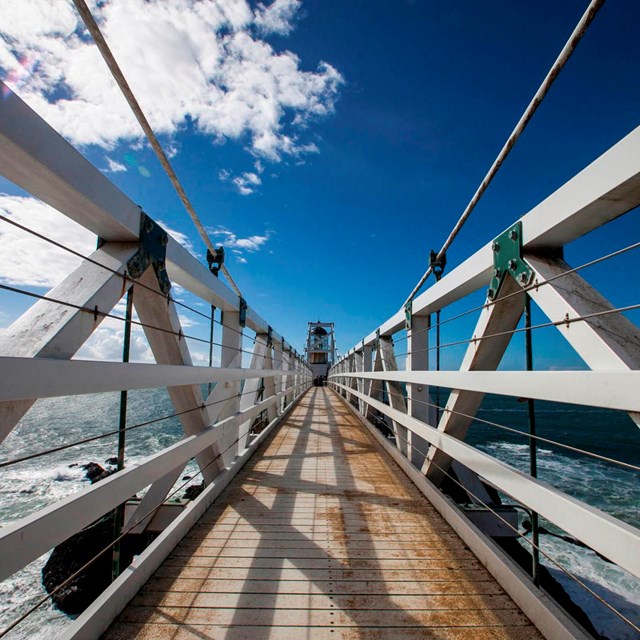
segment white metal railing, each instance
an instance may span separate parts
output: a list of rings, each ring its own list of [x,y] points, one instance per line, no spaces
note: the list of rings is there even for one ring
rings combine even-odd
[[[475,313],[477,322],[469,337],[438,346],[428,344],[432,315],[486,287],[497,274],[499,245],[489,242],[349,350],[331,369],[328,382],[365,418],[388,429],[392,443],[437,486],[451,477],[464,487],[474,502],[483,501],[450,470],[454,461],[532,512],[543,517],[634,576],[640,579],[640,530],[463,442],[486,393],[626,411],[640,427],[640,329],[624,315],[640,309],[638,302],[616,308],[580,276],[581,267],[571,268],[561,257],[565,245],[619,217],[640,205],[640,128],[636,129],[510,227],[521,236],[521,260],[530,273],[521,278],[506,276],[498,295],[490,291],[483,304],[446,321]],[[512,337],[545,327],[555,327],[591,371],[497,371]],[[466,349],[459,371],[430,370],[429,355],[446,346],[459,346]],[[547,318],[536,325],[518,326],[528,304],[527,296]],[[436,402],[430,390],[437,387],[451,390],[445,405]],[[637,249],[640,243],[636,242],[584,266]],[[408,342],[404,353],[395,353],[394,338]],[[405,357],[405,370],[399,370],[395,359]],[[640,464],[622,463],[625,468],[640,471]],[[532,434],[530,442],[552,442]],[[589,455],[589,451],[566,447]],[[637,622],[628,621],[637,632]],[[617,462],[599,455],[600,460]]]
[[[140,504],[124,524],[123,532],[142,532],[172,490],[188,462],[195,458],[207,488],[177,520],[136,566],[136,580],[124,575],[111,586],[118,604],[104,607],[111,619],[135,591],[134,581],[150,574],[193,521],[195,513],[201,513],[227,483],[270,430],[293,405],[311,382],[311,373],[301,356],[247,304],[160,227],[3,84],[4,99],[0,101],[0,174],[99,236],[101,246],[62,282],[45,295],[2,285],[6,289],[37,298],[37,302],[0,335],[0,440],[4,440],[38,398],[149,388],[166,387],[185,434],[182,440],[84,490],[30,514],[0,529],[0,580],[6,578],[102,516],[119,507],[133,495],[149,487]],[[163,286],[164,268],[171,283],[178,284],[217,310],[221,331],[220,367],[194,366],[174,300]],[[98,362],[71,359],[107,316],[142,328],[157,364]],[[111,310],[132,288],[137,319],[123,318]],[[250,437],[253,423],[263,415],[268,426],[258,437]],[[201,384],[216,383],[207,397],[203,396]],[[1,460],[0,468],[16,464],[22,460]],[[132,276],[136,260],[142,263],[138,277]],[[46,455],[61,448],[54,446],[35,455]],[[252,361],[243,368],[243,357]],[[140,425],[126,426],[126,432]]]

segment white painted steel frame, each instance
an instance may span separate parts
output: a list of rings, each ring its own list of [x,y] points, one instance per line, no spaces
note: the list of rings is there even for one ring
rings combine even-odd
[[[0,80],[0,89],[8,96],[0,102],[0,173],[15,184],[74,220],[106,241],[133,242],[139,237],[140,207],[132,201],[88,161]],[[167,248],[167,271],[171,280],[207,302],[224,311],[238,311],[239,297],[216,277],[178,242],[170,236]],[[245,322],[253,331],[267,333],[269,325],[249,306]],[[284,339],[274,330],[272,336],[274,343],[281,343]]]
[[[197,435],[190,436],[133,466],[127,468],[82,491],[42,509],[31,515],[10,524],[0,529],[0,557],[4,558],[0,566],[0,580],[5,579],[78,531],[125,501],[135,493],[171,471],[179,465],[187,462],[201,451],[215,443],[225,429],[233,428],[255,417],[281,397],[281,393],[251,407]]]
[[[532,509],[640,579],[640,530],[558,490],[546,483],[530,476],[478,450],[473,447],[379,401],[368,398],[367,402],[373,407],[421,437],[435,447],[478,474],[520,503]],[[357,396],[359,392],[351,391]],[[336,386],[344,388],[340,383]]]
[[[557,249],[616,218],[640,205],[640,126],[634,130],[520,219],[523,230],[524,251],[546,251]],[[493,259],[491,243],[487,244],[412,301],[413,315],[428,315],[487,285],[492,277]],[[378,328],[381,336],[391,335],[404,328],[406,312],[402,308]],[[366,345],[375,343],[376,335],[375,329],[363,340]],[[354,346],[346,355],[358,348]]]
[[[147,326],[143,327],[159,365],[69,361],[103,319],[72,308],[47,301],[37,303],[5,333],[0,362],[0,414],[7,434],[38,397],[167,386],[176,407],[195,411],[182,421],[187,437],[178,443],[82,491],[1,529],[0,534],[0,580],[16,571],[147,486],[152,485],[132,518],[141,519],[164,499],[187,460],[196,457],[209,485],[197,505],[211,498],[233,476],[247,457],[246,434],[239,433],[241,424],[248,430],[253,419],[266,409],[271,417],[280,413],[281,400],[290,407],[310,384],[310,372],[297,354],[282,358],[255,363],[251,369],[242,369],[242,336],[239,318],[240,299],[171,236],[165,252],[169,278],[224,313],[221,368],[193,367],[174,304],[144,288],[133,298],[139,315],[146,324],[165,328],[163,333]],[[4,84],[0,84],[7,97],[0,102],[0,174],[91,231],[107,242],[90,257],[121,275],[86,261],[55,290],[55,298],[108,313],[133,283],[122,278],[127,260],[137,251],[141,210]],[[242,380],[267,379],[269,397],[258,404],[245,402],[240,413],[235,399]],[[258,334],[270,333],[274,348],[281,352],[287,348],[286,342],[249,306],[246,311],[246,326]],[[186,514],[149,556],[169,553],[176,531],[192,524],[196,507],[186,509]],[[222,401],[214,407],[204,407],[199,384],[219,382],[207,402]],[[140,279],[155,290],[158,284],[148,271]],[[240,440],[240,450],[226,451],[236,438]],[[143,572],[144,559],[136,562],[137,573]],[[282,389],[275,393],[277,379],[283,379]],[[296,373],[284,378],[283,367]],[[27,336],[22,341],[15,339],[15,332]],[[35,322],[43,325],[34,337]]]

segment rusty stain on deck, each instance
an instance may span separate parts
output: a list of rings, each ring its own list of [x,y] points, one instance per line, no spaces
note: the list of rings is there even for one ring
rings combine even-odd
[[[445,522],[329,388],[312,388],[183,540],[104,635],[105,640],[141,639],[312,640],[371,640],[436,639],[440,640],[539,639],[541,635]]]

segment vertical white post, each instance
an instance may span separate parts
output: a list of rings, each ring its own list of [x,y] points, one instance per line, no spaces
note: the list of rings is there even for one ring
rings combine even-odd
[[[362,350],[359,350],[354,353],[354,373],[361,373],[363,369],[363,361],[364,355]],[[364,382],[362,378],[356,378],[355,381],[355,386],[356,390],[360,393],[364,393]],[[362,399],[358,398],[357,403],[358,409],[360,413],[363,413],[363,408],[364,404]]]
[[[240,410],[244,411],[256,404],[260,382],[260,378],[251,378],[245,380],[240,401]],[[261,369],[267,355],[268,345],[268,338],[267,334],[256,334],[254,347],[250,365],[250,369]],[[253,419],[240,425],[238,439],[238,452],[241,453],[246,447],[249,432]],[[269,355],[269,362],[272,360]]]
[[[279,352],[269,336],[268,338],[266,351],[262,366],[263,369],[272,369],[280,367],[280,363],[275,364],[275,358],[278,358]],[[268,376],[263,379],[264,392],[263,395],[263,401],[274,396],[276,387],[275,382],[275,378]],[[278,413],[276,403],[267,408],[267,422],[270,423],[276,418]]]
[[[429,369],[429,338],[428,331],[430,324],[429,316],[419,316],[413,315],[411,325],[407,332],[407,350],[406,367],[407,371],[424,371]],[[437,413],[430,396],[428,385],[407,384],[408,398],[408,411],[410,415],[432,426],[436,426]],[[412,445],[410,459],[415,466],[421,469],[429,445],[424,439],[410,431],[409,438]]]
[[[389,336],[381,336],[379,340],[379,349],[381,362],[383,371],[397,371],[397,364],[394,349],[393,338]],[[401,384],[395,381],[384,381],[388,397],[389,405],[393,408],[403,412],[407,412],[407,407],[406,402]],[[395,421],[391,420],[394,433],[396,437],[396,445],[403,454],[408,457],[409,450],[408,445],[408,429]]]
[[[277,388],[278,392],[283,392],[284,395],[279,403],[279,412],[281,413],[287,405],[287,394],[285,393],[288,387],[288,382],[289,376],[285,374],[279,379],[280,381],[276,388]],[[281,368],[283,372],[287,372],[289,369],[289,355],[285,348],[285,344],[283,340],[281,346],[282,351],[281,356]]]
[[[224,381],[216,384],[206,401],[205,414],[210,425],[220,422],[237,413],[240,407],[240,395],[243,381]],[[221,314],[222,327],[221,348],[221,358],[220,367],[225,368],[242,368],[242,351],[243,341],[242,328],[239,321],[239,312],[226,311]],[[239,427],[226,428],[218,441],[225,467],[234,460],[238,453],[238,447]]]

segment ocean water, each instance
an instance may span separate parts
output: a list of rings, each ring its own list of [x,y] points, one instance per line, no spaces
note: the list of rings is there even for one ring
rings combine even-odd
[[[116,435],[101,440],[0,470],[0,527],[89,486],[83,470],[71,465],[93,461],[104,465],[106,459],[116,454]],[[87,396],[39,400],[0,448],[0,460],[25,455],[116,429],[118,424],[119,392]],[[541,445],[538,451],[539,477],[566,492],[636,527],[640,527],[640,474],[549,445]],[[640,431],[625,414],[538,402],[536,408],[538,435],[636,465],[640,461]],[[640,581],[589,551],[544,534],[541,538],[541,549],[563,568],[636,623],[640,623]],[[45,594],[40,582],[40,574],[48,553],[0,585],[0,629],[4,627]],[[529,452],[528,438],[475,422],[467,438],[468,442],[523,471],[528,471]],[[586,609],[599,632],[613,640],[630,640],[639,637],[630,627],[618,619],[555,564],[543,558],[544,562],[575,600]],[[131,431],[127,437],[127,464],[131,464],[181,439],[181,429],[177,419],[173,418]],[[30,638],[55,639],[71,620],[46,603],[5,637],[16,640]],[[173,413],[171,402],[165,390],[130,391],[128,419],[130,425]],[[510,398],[488,396],[477,416],[517,429],[527,430],[527,406]],[[195,468],[192,464],[185,474],[194,474]],[[552,531],[553,525],[542,523]]]

